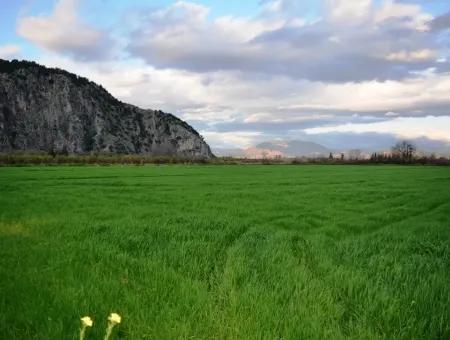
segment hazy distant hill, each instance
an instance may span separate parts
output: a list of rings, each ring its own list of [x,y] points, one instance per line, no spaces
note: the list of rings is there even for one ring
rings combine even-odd
[[[190,125],[174,116],[160,111],[146,110],[121,102],[108,93],[104,88],[86,79],[62,70],[47,68],[32,62],[20,61],[9,62],[0,59],[0,152],[20,151],[41,151],[53,153],[66,153],[73,154],[97,152],[128,154],[167,155],[186,157],[213,157],[209,147],[200,135]]]
[[[289,141],[273,141],[261,143],[253,147],[242,149],[214,149],[216,155],[221,156],[241,157],[252,158],[274,158],[278,156],[281,157],[315,157],[328,156],[331,150],[319,144],[306,141],[291,140]]]
[[[266,142],[256,145],[256,148],[261,149],[276,151],[280,152],[283,156],[288,157],[301,157],[303,156],[307,157],[328,156],[331,151],[327,148],[322,145],[313,142],[305,141],[293,140],[288,141],[276,141]]]

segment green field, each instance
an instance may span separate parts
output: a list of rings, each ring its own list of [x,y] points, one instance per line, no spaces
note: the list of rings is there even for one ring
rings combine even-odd
[[[101,339],[106,325],[106,315],[116,311],[124,318],[112,338],[150,339],[450,339],[450,167],[366,166],[148,166],[142,167],[44,167],[0,168],[0,339],[74,339],[78,337],[79,317],[89,315],[95,320],[85,339]]]

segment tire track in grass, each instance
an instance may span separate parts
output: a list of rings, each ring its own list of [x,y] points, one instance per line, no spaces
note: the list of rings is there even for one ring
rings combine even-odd
[[[207,275],[208,279],[208,290],[212,291],[216,290],[224,273],[229,254],[229,250],[251,229],[248,225],[244,225],[236,229],[236,232],[229,234],[225,239],[223,243],[217,252],[215,257],[216,261],[214,261],[215,265],[211,267],[211,268]]]
[[[311,243],[303,237],[301,232],[294,230],[276,229],[268,227],[253,227],[243,234],[229,248],[221,282],[217,289],[215,314],[220,325],[226,324],[227,334],[220,334],[224,338],[310,338],[320,333],[327,337],[325,324],[331,324],[338,330],[337,315],[339,308],[335,305],[329,288],[323,285],[323,275]],[[289,311],[292,317],[286,319],[281,311]],[[274,314],[279,316],[273,319]]]
[[[445,206],[450,205],[450,202],[444,201],[433,204],[427,208],[415,213],[411,214],[404,218],[390,219],[389,223],[381,225],[377,227],[372,226],[370,229],[363,234],[367,235],[372,235],[377,233],[384,229],[413,220],[428,215],[433,214],[441,208]]]

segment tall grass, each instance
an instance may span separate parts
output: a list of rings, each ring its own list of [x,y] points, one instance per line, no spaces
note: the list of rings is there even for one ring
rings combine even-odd
[[[445,167],[351,166],[251,166],[173,166],[157,167],[52,167],[0,168],[0,339],[75,339],[71,334],[77,329],[80,315],[90,315],[96,322],[85,339],[103,339],[107,325],[104,320],[111,310],[117,310],[128,320],[114,331],[116,338],[141,339],[449,339],[450,332],[450,169]]]

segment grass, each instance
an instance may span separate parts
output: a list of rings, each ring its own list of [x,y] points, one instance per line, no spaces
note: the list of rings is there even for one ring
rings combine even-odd
[[[114,310],[124,318],[111,338],[144,339],[450,339],[450,168],[382,166],[150,166],[144,167],[49,167],[0,168],[0,339],[77,339],[80,316],[89,315],[94,319],[94,327],[88,331],[86,339],[101,339],[107,324],[106,316]]]

